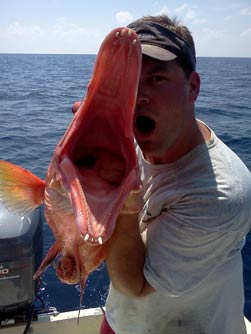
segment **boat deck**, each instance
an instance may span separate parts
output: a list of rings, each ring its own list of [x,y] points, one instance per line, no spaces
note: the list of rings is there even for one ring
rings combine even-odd
[[[32,330],[27,333],[38,334],[99,334],[99,330],[103,314],[101,308],[93,308],[91,309],[81,310],[80,314],[79,323],[78,322],[78,311],[65,312],[61,313],[53,314],[43,314],[39,315],[36,321],[32,322],[31,329]],[[11,322],[0,328],[0,334],[22,334],[25,328],[25,324],[15,324]],[[251,334],[251,324],[246,318],[245,321],[247,330],[247,334]]]

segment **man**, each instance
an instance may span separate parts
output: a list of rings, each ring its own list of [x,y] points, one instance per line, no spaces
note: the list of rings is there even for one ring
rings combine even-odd
[[[200,87],[200,78],[196,70],[195,50],[193,40],[188,29],[165,16],[143,17],[128,26],[137,32],[142,45],[143,61],[134,122],[134,132],[138,147],[138,159],[142,177],[144,206],[140,214],[131,212],[129,201],[118,219],[115,231],[106,247],[106,261],[111,283],[110,291],[106,303],[106,313],[101,330],[102,334],[114,333],[119,334],[177,334],[181,333],[192,334],[239,334],[246,333],[243,318],[243,286],[241,252],[244,238],[251,226],[251,177],[249,171],[237,156],[221,142],[207,125],[195,118],[195,103]]]

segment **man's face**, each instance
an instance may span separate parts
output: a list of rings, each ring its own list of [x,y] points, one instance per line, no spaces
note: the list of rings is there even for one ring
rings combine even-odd
[[[194,116],[194,102],[198,94],[199,86],[199,77],[197,82],[192,82],[186,78],[182,69],[174,60],[166,62],[143,56],[142,69],[138,92],[137,102],[134,119],[134,135],[146,159],[153,164],[175,161],[182,153],[184,146],[184,141],[186,141],[195,121]],[[196,95],[194,92],[194,85],[198,85]]]

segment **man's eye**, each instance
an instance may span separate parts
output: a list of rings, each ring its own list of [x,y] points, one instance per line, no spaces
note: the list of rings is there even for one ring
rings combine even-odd
[[[154,76],[152,78],[154,82],[158,83],[166,80],[167,79],[163,76],[158,75]]]

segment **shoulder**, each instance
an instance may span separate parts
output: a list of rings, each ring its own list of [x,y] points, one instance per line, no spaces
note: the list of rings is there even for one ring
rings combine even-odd
[[[232,198],[236,196],[240,198],[245,198],[250,201],[251,183],[251,173],[241,159],[237,156],[238,155],[234,152],[218,138],[216,136],[216,145],[211,149],[209,151],[211,166],[215,179],[217,185],[217,189],[221,192],[227,194]]]

